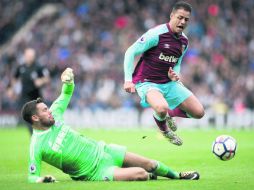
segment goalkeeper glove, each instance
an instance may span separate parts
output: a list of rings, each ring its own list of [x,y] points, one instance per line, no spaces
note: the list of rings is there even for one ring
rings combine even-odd
[[[66,68],[64,72],[62,73],[61,78],[62,82],[65,83],[69,84],[74,82],[74,77],[73,70],[70,68]]]

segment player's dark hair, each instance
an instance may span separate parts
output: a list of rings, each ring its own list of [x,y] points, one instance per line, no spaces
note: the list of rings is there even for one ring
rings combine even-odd
[[[29,123],[32,124],[32,115],[36,114],[37,110],[36,106],[38,103],[42,103],[43,101],[40,97],[35,100],[30,101],[24,104],[21,110],[21,114],[23,119],[24,120]]]
[[[192,8],[190,4],[186,2],[182,1],[180,1],[176,2],[173,6],[172,12],[173,11],[175,11],[179,9],[185,9],[183,10],[187,11],[191,13],[192,12]]]

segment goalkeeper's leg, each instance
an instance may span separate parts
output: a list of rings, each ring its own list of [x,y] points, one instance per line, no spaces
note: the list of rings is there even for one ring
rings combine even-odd
[[[153,177],[156,176],[160,176],[169,178],[174,179],[179,179],[179,173],[175,171],[161,162],[152,160],[139,155],[133,153],[127,152],[124,160],[123,167],[139,167],[144,169],[149,173],[153,173]]]
[[[166,177],[167,178],[174,179],[178,179],[195,180],[199,179],[199,173],[195,171],[184,172],[180,172],[180,173],[174,170],[168,166],[159,161],[152,160],[139,155],[133,153],[127,152],[124,160],[123,167],[139,167],[144,169],[149,173],[153,173],[151,174],[153,175],[148,175],[147,179],[152,179],[156,179],[156,176]]]

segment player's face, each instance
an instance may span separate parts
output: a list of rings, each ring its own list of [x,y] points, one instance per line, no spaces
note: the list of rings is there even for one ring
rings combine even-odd
[[[180,9],[173,11],[170,16],[170,19],[169,24],[172,31],[172,32],[176,33],[180,33],[186,28],[190,18],[190,12],[187,11],[183,9]]]
[[[40,104],[37,104],[37,114],[36,114],[38,118],[38,120],[42,126],[47,127],[51,127],[55,122],[54,117],[53,117],[51,112],[48,108],[46,104],[42,103],[38,103]]]
[[[30,48],[29,48],[25,50],[24,57],[25,63],[29,65],[33,63],[35,59],[35,50]]]

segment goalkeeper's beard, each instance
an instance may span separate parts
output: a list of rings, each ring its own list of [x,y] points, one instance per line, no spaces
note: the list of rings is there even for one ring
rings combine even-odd
[[[54,126],[55,122],[54,118],[46,120],[41,120],[41,125],[45,127],[50,128],[53,124]]]

